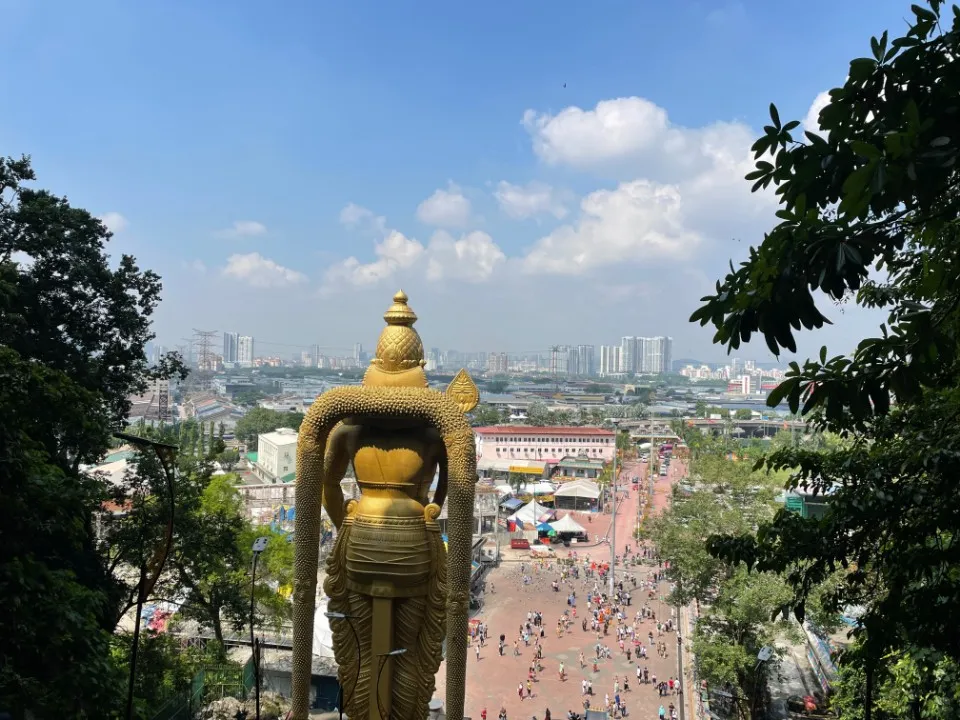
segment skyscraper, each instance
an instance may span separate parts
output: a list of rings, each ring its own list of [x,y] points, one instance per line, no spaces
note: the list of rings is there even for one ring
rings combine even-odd
[[[238,359],[238,340],[239,336],[237,333],[225,332],[223,334],[223,363],[235,363]]]
[[[619,372],[629,375],[636,373],[640,368],[637,355],[637,338],[634,336],[625,336],[621,338],[621,345]]]
[[[569,371],[570,347],[566,345],[556,345],[551,347],[550,366],[550,373],[555,376],[567,375]]]
[[[245,367],[249,367],[253,365],[254,359],[254,338],[251,336],[238,336],[237,345],[236,362]]]
[[[578,345],[576,349],[576,373],[578,376],[591,377],[596,375],[595,358],[595,350],[593,345]]]
[[[604,377],[614,375],[620,372],[620,362],[621,346],[600,346],[600,361],[599,374]]]
[[[672,338],[663,336],[647,338],[642,338],[643,353],[641,367],[643,373],[660,374],[669,372],[672,368]]]

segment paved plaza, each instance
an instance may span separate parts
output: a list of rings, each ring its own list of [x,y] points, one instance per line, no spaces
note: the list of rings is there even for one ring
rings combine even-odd
[[[489,626],[489,638],[477,657],[474,646],[469,649],[465,715],[478,720],[485,708],[488,720],[495,720],[503,707],[511,720],[543,720],[547,707],[555,720],[565,720],[568,711],[584,712],[583,679],[592,683],[591,708],[603,709],[606,695],[613,701],[615,676],[619,681],[620,695],[630,717],[657,720],[659,705],[682,704],[676,696],[659,697],[652,683],[636,683],[637,658],[620,651],[616,634],[616,621],[610,624],[609,634],[598,641],[610,648],[613,658],[599,660],[594,671],[598,633],[582,626],[588,595],[596,584],[606,593],[608,585],[596,578],[584,579],[583,561],[588,555],[591,562],[609,563],[611,547],[602,540],[610,532],[610,514],[595,515],[590,523],[582,513],[573,515],[589,531],[591,544],[568,549],[560,547],[555,556],[566,559],[575,548],[579,556],[580,578],[562,582],[558,563],[535,564],[526,553],[513,553],[487,576],[486,605],[476,617]],[[658,598],[668,593],[667,583],[659,583],[651,600],[643,583],[651,577],[657,564],[647,561],[639,565],[628,564],[616,577],[632,595],[630,606],[623,609],[629,623],[645,605],[661,619],[670,619],[672,610]],[[656,621],[645,619],[638,624],[636,634],[648,646],[647,659],[638,663],[659,681],[678,677],[675,630],[657,638]],[[638,505],[643,495],[631,489],[630,480],[639,475],[641,488],[650,487],[646,480],[647,465],[627,462],[621,476],[621,485],[630,490],[617,507],[616,548],[621,556],[627,543],[637,549],[632,533],[636,526]],[[543,655],[535,682],[531,682],[532,696],[527,695],[528,672],[537,649],[518,641],[519,655],[514,655],[514,643],[531,610],[542,613],[545,635],[541,641]],[[668,477],[657,477],[648,512],[659,512],[669,501],[670,485],[684,473],[680,460],[672,462]],[[566,600],[571,591],[576,591],[576,618],[558,638],[557,621],[568,607]],[[444,665],[438,674],[437,696],[444,698]],[[655,650],[658,639],[667,646],[667,658],[660,658]],[[498,637],[505,634],[504,656],[498,653]],[[559,679],[559,664],[563,663],[567,680]],[[655,646],[649,647],[648,635],[653,632]],[[587,663],[582,668],[579,660],[581,651]],[[552,582],[559,582],[559,592],[552,590]],[[630,688],[624,692],[624,677]],[[632,579],[639,584],[634,591]]]

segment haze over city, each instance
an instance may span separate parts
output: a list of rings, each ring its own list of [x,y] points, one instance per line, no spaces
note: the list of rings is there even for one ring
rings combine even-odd
[[[396,288],[407,290],[426,344],[466,351],[546,351],[553,343],[607,345],[624,335],[673,336],[674,356],[719,361],[725,357],[707,330],[686,323],[700,298],[772,223],[772,193],[751,194],[743,176],[752,166],[748,150],[775,99],[783,115],[813,127],[826,90],[843,81],[842,71],[872,31],[897,25],[904,8],[897,2],[816,3],[804,9],[804,23],[786,22],[779,8],[756,2],[562,3],[544,11],[533,6],[418,4],[416,11],[384,3],[288,4],[283,11],[252,2],[202,6],[177,1],[154,7],[109,2],[33,4],[7,0],[1,3],[7,36],[0,58],[20,69],[0,79],[0,93],[11,99],[43,87],[28,104],[8,103],[0,123],[0,137],[9,152],[29,152],[45,186],[67,189],[71,200],[98,213],[115,233],[113,252],[130,252],[164,278],[164,300],[154,319],[159,342],[173,347],[196,327],[251,335],[275,343],[349,348],[376,339],[378,314]],[[800,340],[800,355],[815,352],[823,343],[839,353],[882,318],[826,306],[835,327]],[[761,342],[744,354],[761,362],[773,359]],[[82,81],[96,76],[96,91]]]

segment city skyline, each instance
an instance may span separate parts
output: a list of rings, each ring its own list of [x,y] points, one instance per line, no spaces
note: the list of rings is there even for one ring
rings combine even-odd
[[[658,374],[665,372],[681,372],[682,368],[706,365],[715,369],[727,367],[736,375],[739,367],[780,367],[782,363],[759,361],[732,355],[723,361],[709,361],[691,357],[672,357],[672,338],[668,336],[648,337],[623,336],[619,345],[552,345],[548,348],[518,351],[482,350],[475,351],[434,347],[424,348],[426,371],[449,370],[468,365],[473,369],[493,374],[544,373],[560,376],[616,379],[633,375]],[[254,349],[274,344],[234,332],[222,332],[223,352],[212,354],[222,362],[224,368],[250,368],[259,363],[340,369],[364,367],[371,355],[363,349],[362,343],[354,343],[351,348],[324,347],[317,344],[279,344],[285,350],[258,352]],[[170,347],[154,341],[148,348],[148,359],[155,364],[166,351],[174,350],[181,351],[189,364],[203,364],[203,350],[197,346],[214,331],[204,331],[178,345]],[[628,347],[631,342],[634,347],[634,359],[630,361]]]

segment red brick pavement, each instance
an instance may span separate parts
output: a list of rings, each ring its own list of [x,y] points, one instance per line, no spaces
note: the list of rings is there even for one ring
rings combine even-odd
[[[600,708],[607,692],[613,700],[614,675],[629,679],[630,692],[620,692],[630,717],[656,720],[659,704],[679,703],[676,698],[660,698],[652,686],[636,683],[636,660],[630,662],[619,651],[614,630],[602,641],[613,650],[613,659],[598,662],[598,672],[593,672],[592,660],[595,654],[596,633],[580,629],[587,594],[595,581],[580,579],[561,586],[561,592],[552,592],[550,582],[559,578],[557,567],[532,568],[529,559],[524,563],[527,573],[532,574],[532,584],[522,584],[519,561],[505,561],[487,577],[486,605],[478,617],[490,627],[490,641],[481,649],[478,661],[472,647],[468,656],[466,716],[479,720],[482,709],[486,708],[488,720],[495,720],[502,706],[512,720],[543,719],[547,707],[555,720],[565,720],[568,709],[582,713],[581,681],[585,678],[593,683],[593,707]],[[520,700],[517,685],[526,685],[529,668],[536,650],[520,643],[521,656],[513,657],[513,644],[529,610],[543,613],[546,637],[542,639],[543,651],[542,670],[533,686],[533,697]],[[621,552],[628,541],[635,546],[632,535],[636,525],[638,496],[644,495],[631,489],[617,509],[617,549]],[[662,639],[668,647],[668,658],[658,658],[654,649],[648,649],[648,659],[642,663],[660,680],[677,676],[675,633],[665,633]],[[658,512],[669,502],[670,485],[682,474],[681,463],[674,461],[668,477],[656,479],[651,511]],[[556,636],[556,623],[566,606],[566,595],[572,588],[577,594],[577,621],[561,638]],[[578,548],[579,556],[602,562],[609,562],[609,545]],[[634,474],[646,478],[646,465],[627,463],[621,477],[628,485]],[[653,565],[649,563],[636,567],[630,566],[625,573],[642,581],[652,571]],[[602,536],[604,526],[609,533],[609,516],[600,516],[584,526]],[[630,617],[647,602],[647,593],[638,590],[633,593]],[[660,618],[670,617],[670,609],[655,598],[648,604]],[[445,698],[445,668],[442,664],[437,677],[437,697]],[[649,620],[641,624],[639,633],[644,639],[651,630],[656,634],[655,623]],[[497,638],[502,632],[506,637],[504,656],[498,655]],[[565,666],[567,681],[560,681],[557,667],[562,661]],[[578,655],[582,650],[588,663],[584,669],[579,668]],[[658,592],[668,593],[667,585],[662,582]],[[565,558],[570,551],[561,550],[558,555]]]

